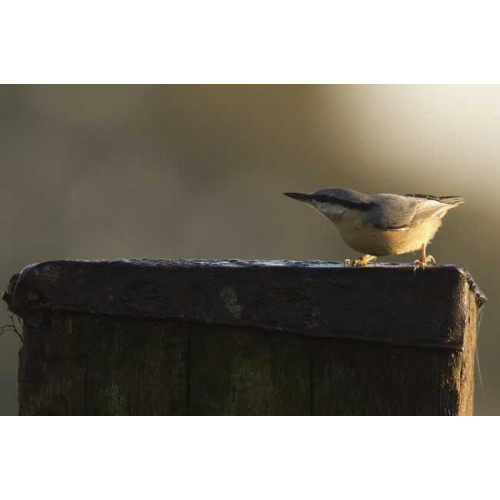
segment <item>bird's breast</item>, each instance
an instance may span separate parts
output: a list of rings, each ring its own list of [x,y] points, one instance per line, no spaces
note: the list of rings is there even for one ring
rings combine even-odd
[[[441,225],[441,220],[430,218],[415,226],[402,230],[386,230],[377,228],[367,223],[360,223],[356,221],[348,220],[340,220],[336,224],[343,239],[348,245],[359,252],[376,256],[395,255],[416,251],[431,240]]]

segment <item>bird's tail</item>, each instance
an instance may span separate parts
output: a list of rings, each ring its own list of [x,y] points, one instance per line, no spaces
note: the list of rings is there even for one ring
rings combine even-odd
[[[465,201],[462,197],[454,196],[442,196],[438,198],[440,202],[452,205],[459,205],[465,203]]]
[[[466,202],[463,198],[458,196],[437,196],[422,194],[409,194],[405,195],[417,198],[423,198],[437,201],[454,206],[459,205]]]

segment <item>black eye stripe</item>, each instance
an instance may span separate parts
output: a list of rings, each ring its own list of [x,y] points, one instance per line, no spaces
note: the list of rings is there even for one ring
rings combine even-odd
[[[356,202],[344,200],[330,195],[320,194],[312,194],[311,197],[312,200],[322,203],[328,203],[337,204],[343,206],[347,208],[355,208],[359,210],[365,211],[372,207],[374,203],[364,202]]]

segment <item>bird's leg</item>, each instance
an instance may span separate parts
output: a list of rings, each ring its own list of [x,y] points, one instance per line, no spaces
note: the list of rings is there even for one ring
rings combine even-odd
[[[435,258],[431,255],[426,255],[426,248],[427,244],[426,243],[422,245],[421,254],[421,258],[414,261],[414,270],[420,269],[424,269],[429,263],[436,264],[436,262]]]
[[[345,259],[345,264],[351,267],[364,267],[370,262],[374,262],[377,258],[376,256],[368,255],[369,254],[364,254],[358,259],[353,260],[349,259]]]

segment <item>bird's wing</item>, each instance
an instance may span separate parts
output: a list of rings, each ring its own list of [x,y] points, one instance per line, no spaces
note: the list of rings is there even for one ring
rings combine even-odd
[[[406,230],[428,218],[442,218],[448,210],[454,206],[449,204],[443,203],[435,199],[419,198],[407,196],[393,195],[377,195],[374,200],[375,207],[367,214],[366,221],[378,228],[386,230]]]

